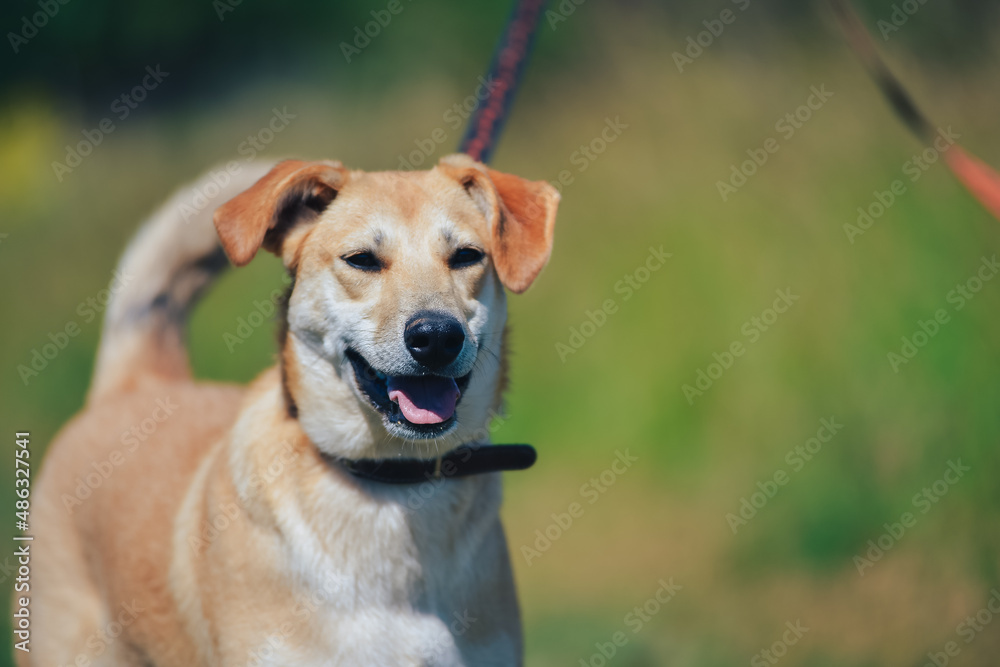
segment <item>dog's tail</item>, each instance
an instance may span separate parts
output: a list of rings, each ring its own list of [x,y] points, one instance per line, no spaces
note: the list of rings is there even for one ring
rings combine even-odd
[[[910,95],[881,59],[872,38],[851,6],[849,0],[829,0],[835,16],[851,47],[861,60],[896,114],[909,129],[925,144],[932,144],[938,132]],[[978,201],[997,218],[1000,219],[1000,175],[990,167],[955,144],[944,153],[944,161],[955,176]]]
[[[95,401],[106,395],[128,390],[141,378],[148,375],[179,379],[190,376],[185,339],[185,326],[189,312],[205,289],[228,264],[214,228],[212,217],[216,208],[249,187],[267,172],[269,164],[247,163],[233,174],[221,168],[210,172],[194,183],[180,189],[144,224],[129,244],[116,269],[88,400]]]

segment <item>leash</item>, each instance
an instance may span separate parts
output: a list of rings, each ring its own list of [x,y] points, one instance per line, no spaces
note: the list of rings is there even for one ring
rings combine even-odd
[[[487,77],[493,84],[486,97],[473,113],[458,150],[485,164],[491,157],[516,93],[523,79],[526,65],[546,0],[518,0],[508,20],[506,28],[494,52]],[[525,470],[535,463],[537,455],[533,446],[523,444],[503,445],[475,445],[460,446],[444,455],[433,459],[335,459],[336,463],[357,478],[393,485],[411,484],[505,471]]]
[[[433,459],[402,458],[398,459],[335,459],[336,463],[354,476],[366,480],[395,485],[411,484],[497,472],[527,469],[535,463],[537,457],[534,447],[525,444],[502,445],[476,445],[460,446],[444,455]]]
[[[938,131],[919,108],[911,96],[881,59],[874,41],[848,0],[829,0],[837,20],[850,46],[862,62],[896,114],[909,129],[927,146],[936,140]],[[996,218],[1000,220],[1000,175],[986,164],[954,144],[943,152],[944,160],[950,170],[972,195]]]
[[[494,82],[486,97],[473,113],[458,150],[485,164],[491,157],[516,93],[522,80],[546,0],[518,0],[508,20],[506,28],[494,52],[486,79]],[[435,459],[335,459],[336,463],[357,478],[393,485],[414,484],[428,481],[463,477],[496,472],[530,469],[538,455],[533,447],[525,444],[503,445],[475,445],[461,446]]]
[[[503,35],[495,50],[486,81],[493,80],[494,84],[487,96],[474,112],[458,150],[483,163],[489,162],[525,70],[546,0],[518,0],[509,18]]]

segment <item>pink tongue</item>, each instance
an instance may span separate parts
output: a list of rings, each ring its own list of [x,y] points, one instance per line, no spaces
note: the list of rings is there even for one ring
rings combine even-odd
[[[390,400],[396,402],[407,420],[415,424],[431,424],[443,422],[453,415],[459,395],[459,391],[453,378],[434,376],[413,377],[391,376],[387,379],[388,396]]]

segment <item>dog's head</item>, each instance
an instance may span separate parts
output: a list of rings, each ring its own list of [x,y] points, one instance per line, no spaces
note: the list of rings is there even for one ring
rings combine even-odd
[[[228,257],[238,266],[249,262],[261,246],[279,256],[293,276],[282,359],[286,394],[308,436],[325,452],[347,456],[381,456],[398,454],[402,445],[433,443],[436,451],[480,438],[499,402],[503,379],[503,341],[506,312],[505,287],[518,294],[528,288],[549,258],[559,194],[550,185],[496,172],[462,154],[444,158],[433,170],[418,172],[364,172],[347,170],[338,162],[283,161],[249,189],[216,210],[215,225]]]

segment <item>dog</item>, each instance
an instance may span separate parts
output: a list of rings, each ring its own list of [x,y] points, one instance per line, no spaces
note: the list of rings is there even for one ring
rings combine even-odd
[[[121,666],[515,665],[523,663],[521,619],[500,515],[501,480],[489,463],[504,450],[485,441],[505,388],[506,291],[526,291],[549,259],[559,194],[550,184],[498,172],[458,153],[420,172],[362,172],[333,161],[285,161],[272,165],[247,164],[223,186],[208,176],[172,197],[137,233],[118,266],[130,280],[109,304],[85,409],[66,426],[47,451],[33,496],[32,651],[18,656],[19,666]],[[199,295],[225,266],[249,263],[261,247],[280,257],[292,284],[280,312],[278,362],[246,387],[193,380],[184,343],[184,323]],[[216,191],[222,204],[216,211],[193,209],[192,196]],[[395,466],[423,473],[417,479],[383,479]],[[461,465],[485,465],[462,475]]]

